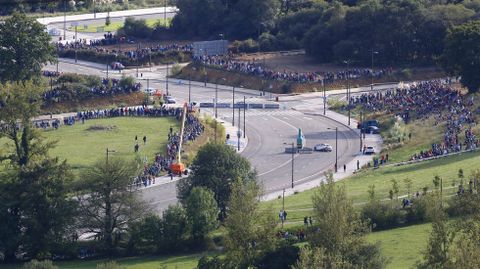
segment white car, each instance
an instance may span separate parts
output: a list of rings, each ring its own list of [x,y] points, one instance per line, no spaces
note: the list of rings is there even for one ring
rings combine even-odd
[[[156,89],[150,88],[145,88],[143,91],[149,95],[153,95],[156,91]]]
[[[364,154],[368,154],[367,155],[371,154],[375,154],[375,148],[372,146],[367,146],[364,151]]]
[[[322,143],[323,144],[319,144],[314,147],[315,152],[316,151],[325,152],[331,152],[333,149],[331,145]]]
[[[166,103],[169,104],[176,104],[176,99],[171,96],[166,96]]]

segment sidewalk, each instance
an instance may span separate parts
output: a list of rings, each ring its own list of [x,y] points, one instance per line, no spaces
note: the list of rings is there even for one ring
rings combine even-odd
[[[108,14],[107,12],[103,12],[99,13],[96,13],[96,17],[93,13],[88,14],[70,15],[65,17],[63,16],[40,18],[37,19],[38,22],[44,25],[48,25],[54,23],[61,23],[65,21],[68,22],[83,21],[88,20],[105,19]],[[179,10],[175,7],[157,7],[155,8],[139,9],[133,10],[113,11],[109,14],[110,18],[124,17],[133,16],[147,15],[169,13],[173,13]]]

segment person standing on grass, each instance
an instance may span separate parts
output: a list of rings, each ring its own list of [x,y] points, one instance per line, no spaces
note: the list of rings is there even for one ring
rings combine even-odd
[[[147,138],[145,135],[143,138],[144,146],[146,144]]]

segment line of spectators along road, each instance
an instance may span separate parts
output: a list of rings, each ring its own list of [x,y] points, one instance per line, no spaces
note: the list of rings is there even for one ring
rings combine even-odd
[[[164,106],[156,108],[143,106],[139,107],[131,107],[97,110],[93,110],[77,112],[75,116],[63,117],[63,125],[67,126],[71,126],[79,122],[85,123],[85,121],[92,119],[127,116],[136,117],[162,117],[171,116],[180,121],[183,109],[181,108],[173,108]],[[179,132],[174,132],[173,127],[169,128],[167,147],[164,154],[160,153],[156,154],[153,164],[145,164],[143,172],[138,177],[134,179],[133,184],[137,187],[148,186],[155,183],[155,178],[159,176],[164,171],[172,176],[170,169],[170,165],[175,161],[180,141],[180,136]],[[185,144],[189,141],[193,141],[204,132],[204,127],[197,117],[191,114],[187,114],[186,119],[183,140]],[[34,121],[34,126],[37,128],[47,129],[51,128],[58,129],[61,125],[61,121],[57,119]],[[134,147],[138,147],[137,143]]]
[[[120,86],[120,79],[110,78],[108,79],[104,78],[102,80],[102,85],[90,87],[88,93],[82,93],[83,95],[88,96],[99,96],[114,95],[128,93],[136,92],[140,91],[141,87],[141,83],[136,83],[132,86],[124,87]],[[58,102],[63,99],[68,100],[72,100],[72,94],[71,89],[62,85],[56,85],[53,89],[45,91],[43,95],[44,101],[49,102]],[[45,70],[44,75],[47,76],[57,76],[56,72],[46,71]]]
[[[473,95],[468,96],[462,94],[448,85],[436,80],[414,84],[406,88],[374,93],[365,93],[359,96],[352,97],[351,104],[355,106],[360,105],[365,109],[371,111],[386,111],[402,118],[407,123],[412,119],[425,119],[433,115],[435,122],[435,126],[445,123],[445,129],[442,142],[432,144],[431,149],[412,155],[411,160],[427,158],[465,150],[475,149],[479,147],[479,141],[472,129],[476,124],[473,113],[474,107],[474,99]],[[463,142],[459,136],[464,133]]]
[[[379,78],[385,75],[392,74],[393,70],[390,68],[377,70],[353,68],[349,70],[334,72],[299,72],[284,70],[283,72],[271,70],[261,65],[261,61],[254,60],[246,62],[233,60],[232,57],[212,56],[203,55],[203,56],[194,56],[194,62],[211,67],[231,71],[238,72],[271,80],[283,80],[301,83],[321,83],[324,79],[326,84],[330,84],[342,80],[350,79],[369,78],[373,75],[374,77]]]

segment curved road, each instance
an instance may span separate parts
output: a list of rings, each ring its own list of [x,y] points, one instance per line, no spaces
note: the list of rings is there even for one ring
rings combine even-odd
[[[280,110],[247,110],[246,115],[246,132],[249,142],[242,154],[249,160],[258,173],[259,181],[263,183],[266,193],[291,188],[291,175],[292,171],[291,154],[284,153],[286,147],[290,147],[291,143],[295,141],[300,127],[307,140],[307,148],[320,143],[328,143],[334,147],[333,152],[326,153],[314,152],[310,154],[295,154],[294,159],[294,183],[298,184],[314,180],[322,176],[323,172],[334,167],[335,159],[335,130],[326,129],[338,127],[338,166],[339,170],[359,152],[358,134],[342,124],[328,118],[291,109],[296,106],[301,107],[305,102],[301,100],[290,102]],[[143,197],[156,209],[160,211],[176,201],[175,181],[142,190]],[[60,62],[59,71],[101,75],[105,75],[101,65],[82,62],[79,64]],[[143,73],[142,84],[146,87],[146,77],[151,78],[148,85],[154,88],[165,89],[165,70],[161,67],[156,67],[152,72],[147,68],[139,70]],[[191,93],[192,101],[212,101],[215,95],[215,88],[210,83],[206,89],[202,83],[195,82],[191,87]],[[188,101],[188,85],[184,83],[179,84],[177,80],[170,79],[169,92],[179,101]],[[227,102],[231,102],[232,94],[232,87],[219,86],[218,98]],[[260,98],[258,91],[243,89],[237,89],[235,98],[238,100],[244,96],[248,98]],[[218,109],[219,117],[231,123],[232,109]],[[125,70],[124,73],[135,75],[135,70]],[[55,70],[56,66],[48,66],[44,69]],[[121,76],[117,72],[109,76]]]

